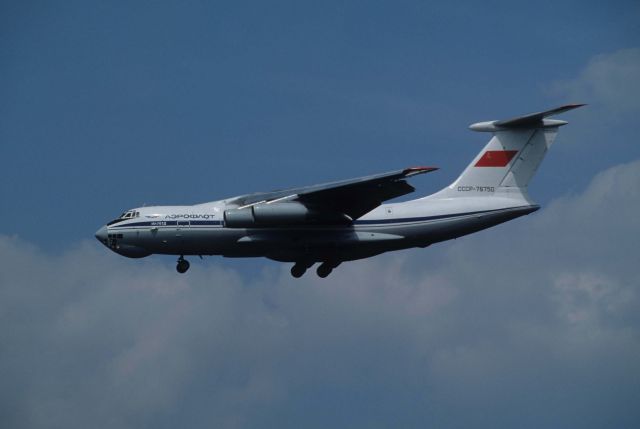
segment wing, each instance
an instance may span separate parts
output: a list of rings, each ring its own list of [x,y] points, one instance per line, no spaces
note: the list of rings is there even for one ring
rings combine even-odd
[[[430,172],[439,169],[435,167],[414,167],[406,169],[341,181],[285,190],[245,195],[228,200],[228,204],[236,204],[242,208],[264,203],[283,202],[298,202],[309,208],[327,213],[344,214],[355,219],[374,209],[387,200],[413,192],[415,189],[404,180],[409,177]]]

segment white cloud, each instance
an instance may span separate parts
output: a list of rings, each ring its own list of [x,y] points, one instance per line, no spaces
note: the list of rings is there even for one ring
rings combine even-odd
[[[604,111],[615,113],[626,112],[637,112],[640,108],[640,48],[629,48],[610,53],[598,55],[592,58],[576,78],[557,82],[551,87],[553,91],[574,101],[589,103]]]
[[[478,234],[423,250],[398,253],[344,265],[324,281],[311,276],[296,281],[288,275],[288,266],[247,281],[220,261],[194,265],[186,277],[155,259],[132,261],[113,256],[97,243],[84,243],[61,254],[48,254],[16,237],[0,236],[0,417],[10,427],[224,427],[307,426],[384,426],[423,427],[425,422],[440,427],[469,426],[569,427],[636,426],[640,420],[634,397],[640,386],[640,327],[637,258],[640,160],[603,171],[581,194],[559,199],[533,216]]]

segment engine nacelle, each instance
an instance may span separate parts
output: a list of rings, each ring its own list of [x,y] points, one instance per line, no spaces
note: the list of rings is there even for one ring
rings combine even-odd
[[[255,220],[253,216],[252,208],[245,208],[243,209],[230,209],[224,211],[224,223],[226,227],[237,228],[245,228],[255,226]]]
[[[299,203],[275,203],[273,204],[261,204],[253,206],[252,209],[254,218],[257,224],[264,225],[277,225],[301,223],[309,220],[313,217],[314,211],[311,210],[304,205]]]
[[[224,214],[225,226],[233,228],[240,228],[263,227],[309,224],[326,224],[347,223],[351,221],[349,217],[340,213],[327,213],[317,211],[297,202],[288,202],[284,203],[260,204],[246,208],[225,210]]]

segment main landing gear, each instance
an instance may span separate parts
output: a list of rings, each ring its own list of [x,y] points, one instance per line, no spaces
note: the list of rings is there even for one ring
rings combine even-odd
[[[178,259],[176,268],[177,272],[182,274],[186,272],[189,268],[190,267],[190,263],[181,255]]]
[[[326,262],[325,262],[318,266],[318,267],[316,271],[317,275],[321,278],[326,278],[332,271],[334,267],[335,266],[333,266]]]
[[[326,278],[332,271],[335,268],[341,263],[339,262],[330,262],[326,261],[321,264],[318,267],[316,271],[317,275],[322,278]],[[291,275],[296,278],[300,278],[301,276],[305,274],[306,270],[312,266],[314,262],[310,263],[298,262],[291,268]]]
[[[291,275],[295,278],[299,278],[303,275],[305,274],[306,270],[312,266],[313,262],[309,263],[303,262],[298,262],[294,264],[294,265],[291,269]]]

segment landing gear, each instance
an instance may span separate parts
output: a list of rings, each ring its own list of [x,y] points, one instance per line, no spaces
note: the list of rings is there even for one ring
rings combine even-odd
[[[295,278],[300,278],[305,273],[307,269],[306,266],[302,265],[303,264],[296,263],[291,269],[291,275]]]
[[[294,265],[291,269],[291,275],[295,278],[299,278],[304,275],[307,269],[313,265],[313,262],[309,263],[303,262],[298,262],[294,264]]]
[[[317,275],[322,278],[326,278],[341,262],[330,261],[326,261],[319,266],[316,271]],[[303,276],[309,267],[310,268],[315,262],[296,262],[291,269],[291,275],[295,278],[299,278]]]
[[[319,277],[324,278],[325,278],[331,273],[333,268],[330,266],[326,265],[326,263],[322,263],[317,269],[316,272]]]
[[[182,274],[186,272],[189,268],[190,267],[190,263],[182,256],[178,259],[176,268],[177,272]]]
[[[332,271],[335,268],[341,263],[339,262],[324,262],[317,268],[316,272],[318,276],[322,278],[326,278]]]

